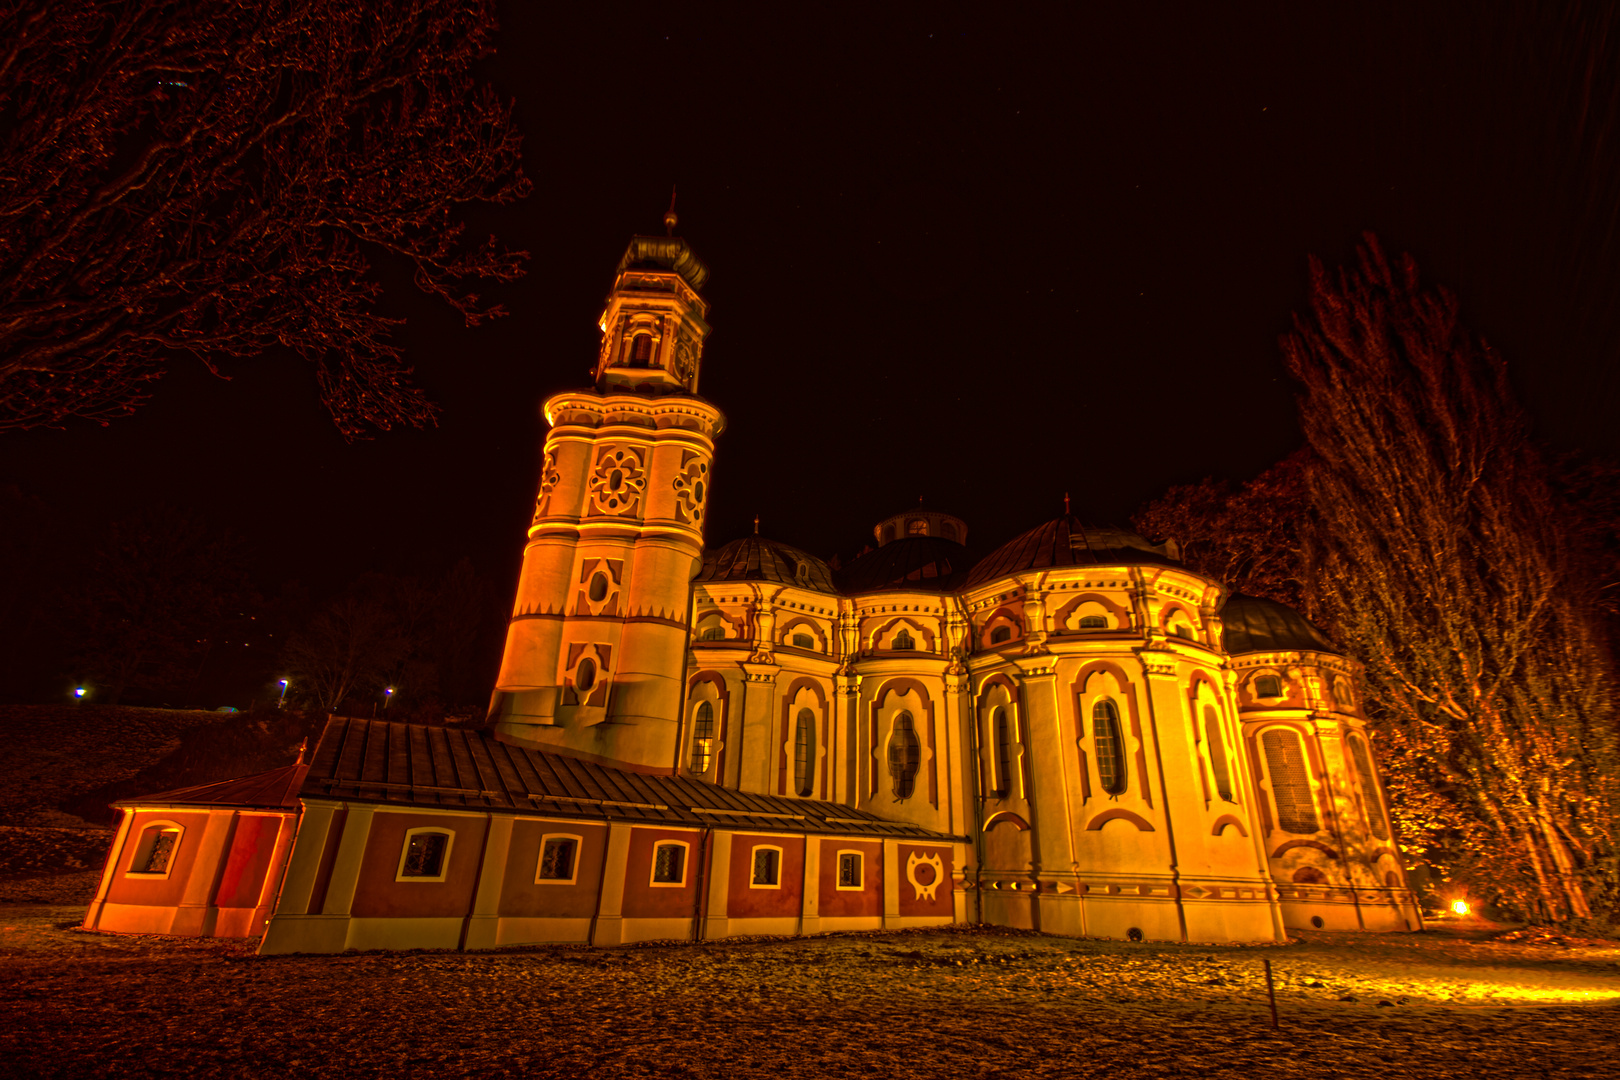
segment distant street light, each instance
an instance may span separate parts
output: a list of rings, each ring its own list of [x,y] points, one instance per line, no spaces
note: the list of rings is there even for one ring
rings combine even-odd
[[[283,679],[278,681],[281,687],[280,696],[278,703],[278,709],[283,708],[286,694],[289,684],[289,680]]]
[[[393,687],[388,687],[385,691],[384,711],[385,711],[395,691]]]
[[[85,687],[76,687],[73,692],[75,700],[81,700],[86,697],[87,691]]]

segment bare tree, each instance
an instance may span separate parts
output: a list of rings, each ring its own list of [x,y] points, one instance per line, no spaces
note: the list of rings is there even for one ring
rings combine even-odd
[[[190,355],[220,375],[220,362],[283,347],[316,364],[321,398],[345,436],[431,422],[436,409],[414,384],[390,333],[397,320],[380,316],[368,258],[383,255],[408,265],[419,288],[453,305],[471,326],[502,312],[468,289],[469,283],[514,280],[525,256],[495,242],[466,244],[453,213],[466,202],[507,202],[528,193],[509,107],[475,72],[474,63],[492,50],[495,0],[426,0],[397,4],[300,0],[20,0],[0,6],[0,429],[59,424],[69,416],[105,420],[131,412],[174,358]]]
[[[1615,902],[1617,778],[1620,770],[1611,664],[1595,605],[1595,584],[1571,552],[1571,515],[1557,498],[1493,349],[1461,326],[1454,297],[1422,286],[1411,258],[1389,261],[1369,235],[1355,266],[1330,273],[1313,259],[1310,311],[1281,342],[1288,364],[1302,384],[1301,419],[1316,464],[1306,472],[1314,520],[1307,532],[1307,576],[1318,610],[1342,642],[1364,661],[1382,717],[1379,740],[1412,844],[1524,913],[1557,919],[1586,916]]]
[[[337,600],[315,616],[304,629],[291,634],[282,659],[300,696],[312,697],[321,710],[332,711],[354,691],[383,687],[405,648],[394,614],[380,597],[357,592]]]

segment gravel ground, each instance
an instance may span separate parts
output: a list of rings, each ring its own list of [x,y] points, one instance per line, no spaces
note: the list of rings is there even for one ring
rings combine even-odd
[[[982,928],[589,950],[556,948],[476,954],[429,952],[256,959],[250,943],[84,933],[77,929],[83,905],[0,902],[0,1074],[33,1077],[705,1077],[1200,1077],[1614,1077],[1620,1074],[1620,945],[1447,928],[1412,936],[1313,932],[1286,946],[1207,946],[1085,941]],[[1273,961],[1282,1027],[1271,1031],[1261,960]],[[63,875],[93,885],[94,874]]]

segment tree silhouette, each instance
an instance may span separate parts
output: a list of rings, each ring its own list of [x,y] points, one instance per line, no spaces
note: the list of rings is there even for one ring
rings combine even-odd
[[[417,287],[453,305],[471,326],[500,313],[467,286],[516,279],[525,255],[488,241],[467,245],[453,213],[469,201],[507,202],[528,193],[509,107],[475,74],[474,63],[492,50],[494,0],[419,0],[410,4],[235,0],[24,0],[0,6],[0,429],[58,424],[74,415],[102,421],[131,412],[174,358],[189,354],[220,375],[220,362],[283,346],[316,365],[321,399],[344,435],[431,422],[436,409],[414,384],[390,333],[397,320],[380,315],[368,257],[384,255],[410,267]]]
[[[1616,811],[1620,760],[1611,665],[1596,602],[1597,582],[1576,550],[1572,515],[1557,496],[1511,393],[1501,358],[1460,324],[1456,300],[1446,291],[1423,288],[1411,258],[1389,261],[1369,234],[1355,266],[1331,273],[1313,259],[1310,311],[1281,342],[1288,365],[1303,386],[1299,413],[1314,463],[1306,472],[1313,519],[1305,534],[1309,591],[1330,630],[1363,662],[1380,712],[1381,750],[1390,767],[1392,793],[1402,807],[1409,845],[1432,852],[1524,913],[1554,918],[1583,917],[1616,900]]]

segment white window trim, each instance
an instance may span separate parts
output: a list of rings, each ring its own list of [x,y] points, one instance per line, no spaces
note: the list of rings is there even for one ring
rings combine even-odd
[[[749,871],[750,889],[757,889],[780,890],[784,867],[783,848],[777,845],[763,844],[755,844],[752,849]],[[768,884],[755,883],[754,879],[757,866],[759,853],[767,850],[776,851],[776,882]]]
[[[865,892],[864,851],[853,849],[839,849],[836,854],[834,881],[836,891]],[[851,886],[841,884],[841,863],[844,855],[852,855],[856,857],[857,861],[859,884]]]
[[[173,872],[185,833],[185,827],[176,822],[167,819],[148,822],[141,826],[125,877],[148,881],[167,880]],[[173,832],[176,837],[167,866],[162,872],[137,871],[134,867],[147,860],[159,834]]]
[[[455,830],[442,826],[423,826],[407,830],[404,837],[396,870],[395,882],[430,883],[441,883],[445,881],[453,850],[455,838]],[[440,871],[437,876],[405,875],[404,871],[409,853],[411,840],[414,836],[426,833],[441,833],[447,836],[446,846],[440,864]]]
[[[686,841],[672,840],[657,840],[653,846],[649,870],[649,886],[655,888],[684,888],[690,871],[690,843]],[[666,846],[680,846],[683,850],[681,878],[678,882],[661,882],[656,880],[658,859],[657,854],[659,848]]]
[[[573,885],[577,883],[578,873],[584,842],[582,836],[578,834],[560,833],[545,833],[541,837],[535,872],[535,883],[541,885]],[[570,876],[566,878],[541,878],[540,869],[543,862],[547,841],[552,840],[566,840],[573,840],[575,844]]]

